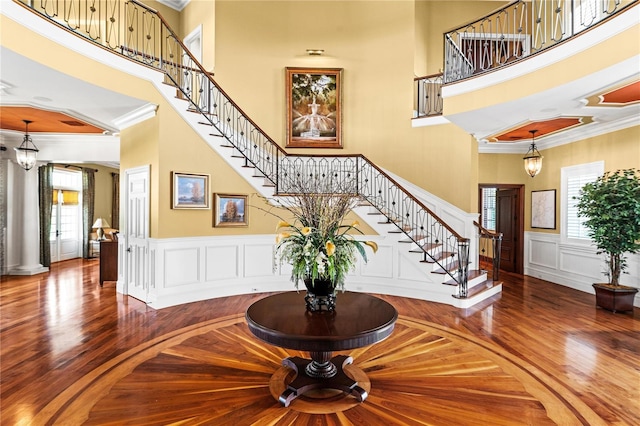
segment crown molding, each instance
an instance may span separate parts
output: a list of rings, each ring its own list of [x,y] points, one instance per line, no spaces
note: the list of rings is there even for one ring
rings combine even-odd
[[[539,150],[543,150],[577,142],[590,138],[636,126],[640,126],[640,120],[639,116],[630,116],[613,122],[605,123],[593,122],[575,129],[539,138],[536,138],[536,145]],[[531,140],[509,143],[494,143],[481,140],[478,146],[478,153],[511,154],[525,154],[531,144]]]
[[[154,117],[158,108],[158,105],[149,103],[137,109],[119,117],[118,117],[112,121],[114,125],[118,130],[122,130],[132,126],[146,120]]]
[[[158,2],[159,3],[171,8],[177,11],[181,12],[187,5],[190,1],[191,0],[157,0]]]

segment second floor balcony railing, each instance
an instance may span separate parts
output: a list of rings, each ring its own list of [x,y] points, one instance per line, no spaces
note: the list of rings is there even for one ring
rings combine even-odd
[[[443,111],[442,89],[443,81],[443,73],[417,78],[414,79],[415,95],[415,105],[416,103],[415,117],[427,117],[441,115]]]
[[[507,6],[479,19],[444,34],[445,53],[444,66],[444,83],[450,83],[505,66],[551,47],[609,18],[639,0],[517,0]]]

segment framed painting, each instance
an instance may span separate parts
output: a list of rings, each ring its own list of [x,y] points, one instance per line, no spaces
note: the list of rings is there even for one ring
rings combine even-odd
[[[342,92],[341,81],[342,69],[302,68],[286,67],[287,124],[287,147],[298,148],[342,148]]]
[[[221,227],[248,226],[247,209],[247,195],[214,194],[215,201],[214,204],[214,227]]]
[[[532,191],[531,200],[532,207],[531,216],[531,228],[552,229],[556,229],[556,189],[549,190]]]
[[[209,188],[209,174],[199,174],[176,172],[172,172],[172,209],[210,209]]]

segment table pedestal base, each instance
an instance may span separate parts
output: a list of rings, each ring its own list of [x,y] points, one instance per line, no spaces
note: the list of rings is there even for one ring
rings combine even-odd
[[[295,378],[280,395],[279,401],[283,406],[288,407],[292,400],[308,391],[316,389],[337,389],[354,395],[360,403],[364,401],[368,395],[367,391],[358,385],[358,382],[346,375],[343,369],[345,366],[350,364],[354,361],[350,356],[338,355],[326,361],[332,365],[327,367],[326,363],[318,364],[315,359],[311,360],[298,357],[290,357],[283,360],[282,365],[293,369],[297,374]],[[330,371],[332,373],[326,375],[320,374],[316,377],[310,377],[309,374],[313,374],[318,370],[323,372]]]

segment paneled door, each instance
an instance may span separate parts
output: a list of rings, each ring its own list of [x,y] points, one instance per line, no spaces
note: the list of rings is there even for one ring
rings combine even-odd
[[[149,284],[149,252],[148,248],[149,228],[149,217],[150,165],[136,168],[125,170],[125,205],[124,219],[125,221],[124,242],[121,248],[125,284],[122,292],[146,303],[148,298]]]
[[[522,220],[518,213],[520,200],[518,189],[500,189],[497,191],[496,204],[497,209],[496,220],[496,231],[503,234],[500,262],[501,269],[510,272],[516,272],[520,273],[519,268],[521,254],[519,248],[520,229],[519,221]]]
[[[53,170],[52,182],[53,186],[50,237],[49,235],[51,262],[56,262],[76,258],[82,256],[82,220],[81,191],[82,187],[81,172],[73,170],[63,170],[57,168]]]

